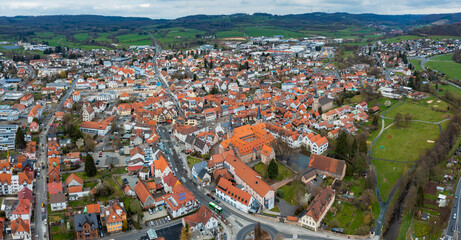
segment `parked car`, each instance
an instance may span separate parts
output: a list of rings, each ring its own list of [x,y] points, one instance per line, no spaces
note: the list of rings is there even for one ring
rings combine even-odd
[[[153,213],[151,209],[149,207],[148,211],[151,216]]]
[[[453,219],[456,219],[457,215],[455,212],[453,215]]]

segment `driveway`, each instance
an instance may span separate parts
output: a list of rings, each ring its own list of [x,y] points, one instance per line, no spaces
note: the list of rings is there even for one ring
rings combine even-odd
[[[295,210],[296,210],[296,206],[290,204],[284,200],[280,198],[279,197],[279,202],[276,203],[276,204],[279,208],[281,216],[294,216]]]

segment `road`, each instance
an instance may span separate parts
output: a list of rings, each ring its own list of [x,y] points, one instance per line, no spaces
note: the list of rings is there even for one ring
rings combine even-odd
[[[57,107],[53,109],[49,115],[48,121],[46,121],[44,126],[45,128],[40,135],[39,138],[38,159],[37,166],[41,165],[46,167],[41,171],[41,176],[36,178],[35,187],[34,191],[36,195],[35,204],[35,235],[39,235],[39,239],[47,239],[47,232],[48,228],[46,223],[43,219],[47,219],[48,208],[47,207],[47,167],[48,163],[47,158],[47,136],[50,126],[54,122],[55,116],[57,111],[61,111],[63,107],[64,101],[74,92],[75,86],[76,81],[74,81],[65,94],[61,99]],[[45,208],[43,213],[41,210],[41,206],[43,202]]]
[[[461,228],[461,224],[459,221],[459,217],[461,213],[460,209],[461,199],[459,196],[461,196],[461,177],[458,181],[455,193],[454,203],[452,208],[451,213],[448,224],[447,233],[447,235],[453,237],[453,239],[458,240],[461,236],[461,232],[460,234]],[[454,218],[454,214],[457,214],[456,218]]]

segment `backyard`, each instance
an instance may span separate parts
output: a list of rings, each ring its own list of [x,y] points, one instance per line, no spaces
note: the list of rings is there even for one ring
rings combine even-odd
[[[299,181],[294,181],[282,187],[280,187],[277,191],[280,197],[281,197],[287,202],[292,205],[296,205],[299,204],[299,199],[305,195],[306,191],[306,185],[303,183]]]
[[[275,177],[275,181],[281,181],[290,177],[293,175],[293,171],[287,167],[282,164],[278,162],[277,161],[278,170],[278,174],[276,178]],[[269,180],[269,178],[267,176],[267,165],[263,164],[265,163],[260,162],[254,166],[255,171],[259,173],[265,180]]]

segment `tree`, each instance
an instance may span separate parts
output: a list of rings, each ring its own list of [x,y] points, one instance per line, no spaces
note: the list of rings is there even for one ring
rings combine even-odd
[[[338,136],[336,140],[336,146],[335,150],[336,154],[337,154],[342,157],[345,158],[348,152],[349,152],[348,150],[347,135],[345,131],[341,131]]]
[[[269,178],[273,180],[274,179],[278,176],[278,166],[274,159],[272,159],[269,164],[267,168],[267,174]]]
[[[353,159],[355,157],[358,147],[357,141],[355,137],[352,144],[352,145],[350,149],[350,158]]]
[[[19,126],[16,132],[15,141],[15,148],[18,149],[24,149],[26,147],[26,143],[24,133],[22,128],[20,127]]]
[[[181,230],[181,234],[180,239],[183,240],[190,240],[192,236],[191,237],[191,233],[190,233],[188,224],[186,224]]]
[[[400,125],[400,123],[402,119],[402,115],[401,113],[397,113],[394,118],[394,122],[398,128]]]
[[[262,238],[262,232],[260,222],[259,222],[255,225],[254,232],[254,240],[261,240]]]
[[[372,203],[375,201],[375,195],[374,190],[370,189],[366,189],[362,194],[360,198],[362,210],[366,210],[370,208]]]
[[[404,205],[405,209],[412,210],[413,210],[416,205],[417,197],[417,189],[414,185],[412,186],[411,186],[406,196],[404,201]]]
[[[91,177],[96,175],[97,171],[93,157],[92,158],[91,154],[87,154],[86,158],[85,159],[85,167],[84,169],[87,176]]]
[[[419,184],[417,191],[417,204],[420,208],[424,203],[424,190],[422,186],[420,185]]]
[[[33,122],[39,123],[39,119],[36,117],[34,117],[33,120]]]

